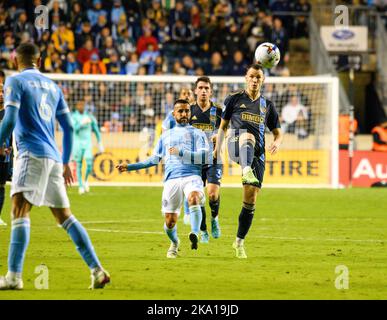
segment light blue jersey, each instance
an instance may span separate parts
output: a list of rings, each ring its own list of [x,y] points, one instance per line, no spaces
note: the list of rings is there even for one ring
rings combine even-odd
[[[162,134],[154,150],[154,156],[164,159],[165,167],[165,174],[164,181],[172,179],[195,175],[201,176],[202,168],[207,154],[209,150],[209,146],[205,134],[200,130],[188,125],[184,126],[177,124],[173,129],[168,130]],[[170,155],[168,149],[175,146],[180,151],[180,155]]]
[[[69,112],[69,109],[65,101],[61,90],[56,83],[43,75],[35,68],[27,69],[16,75],[7,78],[5,83],[4,92],[5,93],[4,106],[13,106],[19,109],[19,113],[14,131],[16,139],[16,143],[19,154],[28,151],[36,157],[43,157],[52,159],[58,162],[62,162],[61,157],[54,138],[56,117]]]

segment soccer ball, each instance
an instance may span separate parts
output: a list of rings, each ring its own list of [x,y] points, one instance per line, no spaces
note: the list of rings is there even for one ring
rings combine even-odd
[[[254,57],[257,64],[265,68],[269,69],[274,67],[279,63],[280,59],[280,52],[277,46],[271,43],[267,42],[261,44],[256,48]]]

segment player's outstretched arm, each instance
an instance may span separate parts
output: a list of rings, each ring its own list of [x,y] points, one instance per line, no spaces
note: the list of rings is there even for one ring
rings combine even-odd
[[[148,168],[156,165],[160,162],[161,158],[155,154],[144,161],[131,164],[125,163],[120,164],[115,167],[121,172],[130,171],[132,171]]]
[[[279,149],[280,145],[281,145],[283,140],[283,136],[282,132],[280,128],[276,128],[272,130],[272,132],[274,136],[274,140],[270,146],[269,147],[269,151],[273,156]]]
[[[101,134],[99,129],[97,121],[93,115],[92,120],[92,130],[94,133],[96,137],[98,144],[98,148],[100,153],[104,152],[104,147],[103,147]]]
[[[219,155],[220,158],[221,147],[225,138],[225,137],[230,120],[228,120],[222,119],[219,127],[217,135],[216,140],[215,148],[213,152],[213,158],[216,159],[217,159]]]

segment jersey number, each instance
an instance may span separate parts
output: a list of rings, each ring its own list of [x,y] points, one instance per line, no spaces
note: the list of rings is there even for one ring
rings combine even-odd
[[[41,118],[45,121],[51,121],[52,115],[52,110],[50,106],[47,102],[47,93],[43,93],[41,97],[41,101],[39,107],[39,114]]]

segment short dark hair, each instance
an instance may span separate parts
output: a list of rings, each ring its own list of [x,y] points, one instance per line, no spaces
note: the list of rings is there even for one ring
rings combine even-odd
[[[189,106],[189,101],[185,99],[177,99],[176,101],[175,99],[174,106],[178,104],[188,104]]]
[[[249,65],[246,70],[246,74],[248,71],[248,70],[252,68],[253,69],[258,70],[262,70],[260,71],[264,72],[263,67],[256,63],[253,64]]]
[[[199,82],[204,82],[209,84],[212,89],[212,84],[210,78],[207,76],[201,76],[198,78],[197,79],[195,83],[195,88],[196,88]]]
[[[17,56],[24,62],[22,63],[31,64],[34,62],[34,61],[40,54],[39,48],[34,44],[30,42],[20,44],[17,48],[16,51]]]

